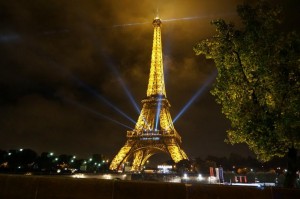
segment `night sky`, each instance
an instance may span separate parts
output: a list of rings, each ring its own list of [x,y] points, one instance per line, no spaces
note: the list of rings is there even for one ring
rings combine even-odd
[[[214,27],[209,24],[212,19],[223,18],[229,21],[236,21],[236,6],[244,1],[236,0],[189,0],[142,1],[80,0],[18,0],[12,1],[0,0],[0,149],[30,148],[38,152],[52,151],[58,154],[74,154],[81,157],[86,157],[91,154],[100,153],[112,158],[125,143],[127,130],[134,127],[134,123],[115,110],[120,110],[136,121],[139,115],[127,94],[129,92],[141,108],[141,100],[146,96],[153,35],[152,21],[158,6],[160,16],[163,21],[162,34],[166,86],[167,96],[172,106],[170,111],[173,118],[177,115],[190,98],[203,86],[216,70],[212,61],[196,55],[192,49],[197,42],[214,34]],[[204,158],[208,155],[227,156],[232,152],[246,156],[252,154],[245,145],[232,145],[224,143],[229,123],[221,113],[221,109],[209,92],[210,85],[191,105],[187,111],[174,123],[175,127],[183,139],[183,147],[190,158],[200,157]]]

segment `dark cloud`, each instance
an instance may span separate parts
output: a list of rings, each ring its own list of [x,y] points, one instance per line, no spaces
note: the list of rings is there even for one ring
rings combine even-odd
[[[215,70],[213,63],[195,55],[192,49],[196,42],[213,34],[214,28],[209,24],[212,19],[220,17],[235,21],[235,6],[243,0],[222,1],[218,0],[207,1],[201,0],[185,1],[181,0],[145,1],[76,0],[72,1],[62,0],[22,0],[10,1],[0,0],[0,93],[0,131],[1,135],[0,148],[6,149],[22,147],[32,148],[40,152],[53,150],[59,153],[73,153],[83,157],[93,153],[103,153],[112,157],[125,142],[126,128],[100,116],[104,115],[134,128],[134,124],[115,111],[112,107],[103,101],[103,97],[136,121],[138,115],[120,83],[120,77],[138,103],[145,97],[149,71],[153,31],[151,23],[157,8],[162,19],[185,19],[164,22],[162,31],[167,94],[172,106],[171,111],[173,118]],[[211,155],[227,155],[231,152],[250,154],[246,147],[226,145],[223,141],[226,136],[225,130],[229,127],[228,122],[221,113],[220,108],[214,101],[213,97],[206,90],[174,125],[183,138],[184,148],[191,157]]]

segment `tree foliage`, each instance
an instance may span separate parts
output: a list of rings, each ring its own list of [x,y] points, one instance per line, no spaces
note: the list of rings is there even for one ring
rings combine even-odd
[[[218,75],[212,93],[216,97],[216,101],[222,105],[222,112],[231,122],[231,128],[227,132],[228,137],[227,141],[233,144],[238,143],[246,143],[249,147],[261,160],[266,161],[275,156],[281,157],[287,154],[288,149],[293,148],[300,149],[300,135],[299,130],[300,124],[299,117],[300,103],[299,98],[300,84],[299,80],[300,70],[300,39],[296,32],[283,30],[281,19],[282,14],[279,8],[271,7],[267,2],[261,1],[253,6],[246,4],[238,6],[237,11],[241,21],[241,26],[235,27],[232,23],[228,23],[221,19],[211,22],[215,25],[217,33],[214,37],[200,42],[193,48],[197,55],[203,54],[208,58],[213,59],[218,71]]]

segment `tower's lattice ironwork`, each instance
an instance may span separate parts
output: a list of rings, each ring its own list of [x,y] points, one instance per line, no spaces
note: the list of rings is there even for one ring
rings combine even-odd
[[[147,91],[147,97],[142,102],[143,106],[134,130],[130,131],[127,131],[127,140],[125,144],[111,162],[110,167],[111,170],[116,170],[120,169],[122,164],[132,159],[133,158],[131,170],[134,171],[140,171],[148,159],[154,154],[162,152],[169,154],[176,163],[184,159],[189,159],[181,147],[181,138],[175,129],[172,120],[169,110],[170,104],[166,96],[163,68],[161,33],[161,21],[157,16],[153,21],[154,31],[152,52],[150,73]]]

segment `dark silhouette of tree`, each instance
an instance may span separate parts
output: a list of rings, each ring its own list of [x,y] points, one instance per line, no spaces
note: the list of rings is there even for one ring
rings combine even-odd
[[[71,155],[62,154],[58,156],[58,159],[57,164],[62,165],[66,165],[64,164],[69,165],[70,164],[73,156]]]
[[[177,164],[176,162],[176,168],[178,173],[182,174],[186,172],[189,172],[191,168],[191,162],[189,160],[185,159],[182,159],[184,160],[180,160]]]
[[[7,155],[7,161],[9,169],[16,172],[18,171],[22,172],[23,171],[32,169],[35,162],[37,158],[37,153],[34,151],[30,149],[21,149],[17,150],[9,150],[8,154]]]
[[[8,165],[7,164],[7,152],[3,150],[0,150],[0,171],[2,172],[6,170]]]
[[[93,154],[91,159],[87,162],[87,171],[90,172],[99,172],[101,167],[102,166],[106,164],[105,159],[105,157],[101,154]]]
[[[25,149],[21,151],[20,156],[20,163],[23,168],[28,169],[32,169],[35,162],[38,156],[36,152],[30,149]]]
[[[45,172],[50,172],[55,170],[56,165],[54,161],[53,162],[54,157],[49,154],[51,153],[46,152],[42,152],[44,153],[40,153],[42,154],[37,158],[35,168],[40,171]]]
[[[4,163],[6,160],[7,152],[3,150],[0,149],[0,165]]]

